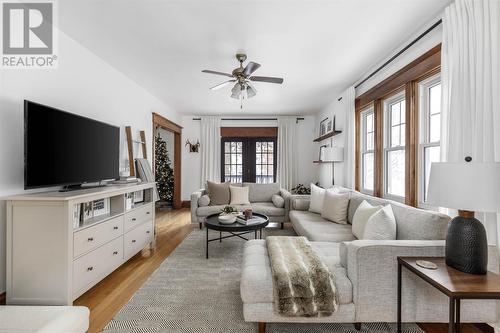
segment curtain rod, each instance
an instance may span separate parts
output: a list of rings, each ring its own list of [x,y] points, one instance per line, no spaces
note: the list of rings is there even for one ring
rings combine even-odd
[[[239,120],[248,121],[266,121],[271,120],[275,121],[279,119],[276,118],[221,118],[221,120],[228,121],[241,121]],[[302,117],[297,117],[296,120],[298,121],[306,119]],[[192,120],[198,121],[202,119],[198,117],[199,118],[192,118]]]
[[[393,61],[412,46],[416,43],[435,28],[441,24],[442,23],[442,19],[440,19],[436,22],[430,27],[402,49],[383,64],[375,70],[369,75],[354,87],[356,89],[368,80]]]

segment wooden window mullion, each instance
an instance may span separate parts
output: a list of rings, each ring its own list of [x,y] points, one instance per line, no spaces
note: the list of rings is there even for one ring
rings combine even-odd
[[[417,88],[415,82],[409,82],[405,84],[406,107],[406,128],[405,139],[406,143],[405,170],[405,204],[412,206],[418,206],[418,146],[418,107]]]
[[[383,172],[384,160],[384,135],[383,131],[384,127],[383,104],[381,99],[377,99],[374,103],[375,129],[375,136],[374,177],[374,196],[379,197],[383,196],[383,178],[384,170]]]

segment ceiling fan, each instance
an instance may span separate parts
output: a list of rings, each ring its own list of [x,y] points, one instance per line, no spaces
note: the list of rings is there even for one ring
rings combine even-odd
[[[210,88],[212,90],[217,90],[233,83],[235,83],[231,91],[231,97],[233,98],[242,100],[246,98],[250,98],[255,96],[257,92],[255,88],[252,84],[252,81],[257,82],[263,82],[279,84],[283,84],[284,78],[257,76],[251,76],[261,65],[254,62],[250,62],[243,68],[243,63],[247,58],[246,54],[236,54],[236,59],[240,62],[240,66],[233,70],[231,74],[212,70],[201,70],[205,73],[214,74],[232,78],[231,79],[216,85]]]

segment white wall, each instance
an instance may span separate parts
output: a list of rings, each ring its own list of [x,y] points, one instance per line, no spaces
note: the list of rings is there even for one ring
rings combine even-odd
[[[345,97],[338,101],[338,98],[345,96],[340,94],[332,103],[316,115],[315,128],[316,136],[319,136],[319,125],[322,120],[326,118],[333,119],[335,116],[335,130],[339,131],[344,131],[346,122],[346,116],[347,108]],[[318,164],[317,177],[321,186],[327,188],[331,187],[333,183],[332,178],[332,168],[334,168],[334,177],[335,185],[345,186],[345,175],[344,170],[345,166],[345,162],[338,162],[333,165],[331,164]],[[344,154],[346,154],[345,139],[345,134],[342,133],[317,143],[315,149],[317,153],[315,159],[318,159],[319,155],[319,147],[324,145],[340,147],[344,147]]]
[[[174,121],[178,121],[179,117],[163,103],[138,85],[63,33],[59,32],[58,68],[51,70],[0,70],[0,197],[23,192],[23,100],[27,99],[113,124],[122,127],[121,144],[121,167],[127,165],[126,145],[123,128],[126,124],[132,126],[134,136],[138,139],[138,130],[146,130],[149,157],[151,157],[152,127],[151,112],[157,112]],[[5,202],[0,202],[0,292],[5,291]],[[134,151],[140,150],[137,144]]]
[[[304,119],[297,124],[298,149],[299,153],[298,170],[298,183],[308,184],[311,182],[316,182],[316,166],[311,162],[318,157],[313,142],[315,135],[315,116],[305,116]],[[189,201],[191,193],[201,187],[201,162],[200,153],[189,153],[186,146],[183,151],[182,156],[182,189],[181,194],[182,200]],[[198,116],[182,116],[182,124],[183,128],[182,139],[184,143],[188,138],[191,142],[195,142],[200,139],[200,120],[192,120]],[[230,127],[277,127],[277,121],[223,121],[221,126]],[[273,114],[265,117],[274,118]]]
[[[442,40],[442,25],[439,25],[402,54],[399,56],[375,75],[357,88],[356,89],[356,96],[359,96],[371,88],[399,70],[440,43]],[[439,19],[437,17],[427,25],[419,30],[409,39],[389,54],[386,58],[379,61],[366,71],[359,81],[370,74],[403,48],[405,46],[424,31],[431,25]]]

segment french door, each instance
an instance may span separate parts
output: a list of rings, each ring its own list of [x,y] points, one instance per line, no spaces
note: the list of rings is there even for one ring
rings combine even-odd
[[[239,183],[244,182],[267,183],[274,183],[276,180],[277,154],[277,149],[276,138],[265,137],[261,138],[249,137],[223,137],[221,140],[221,179],[225,182]]]

